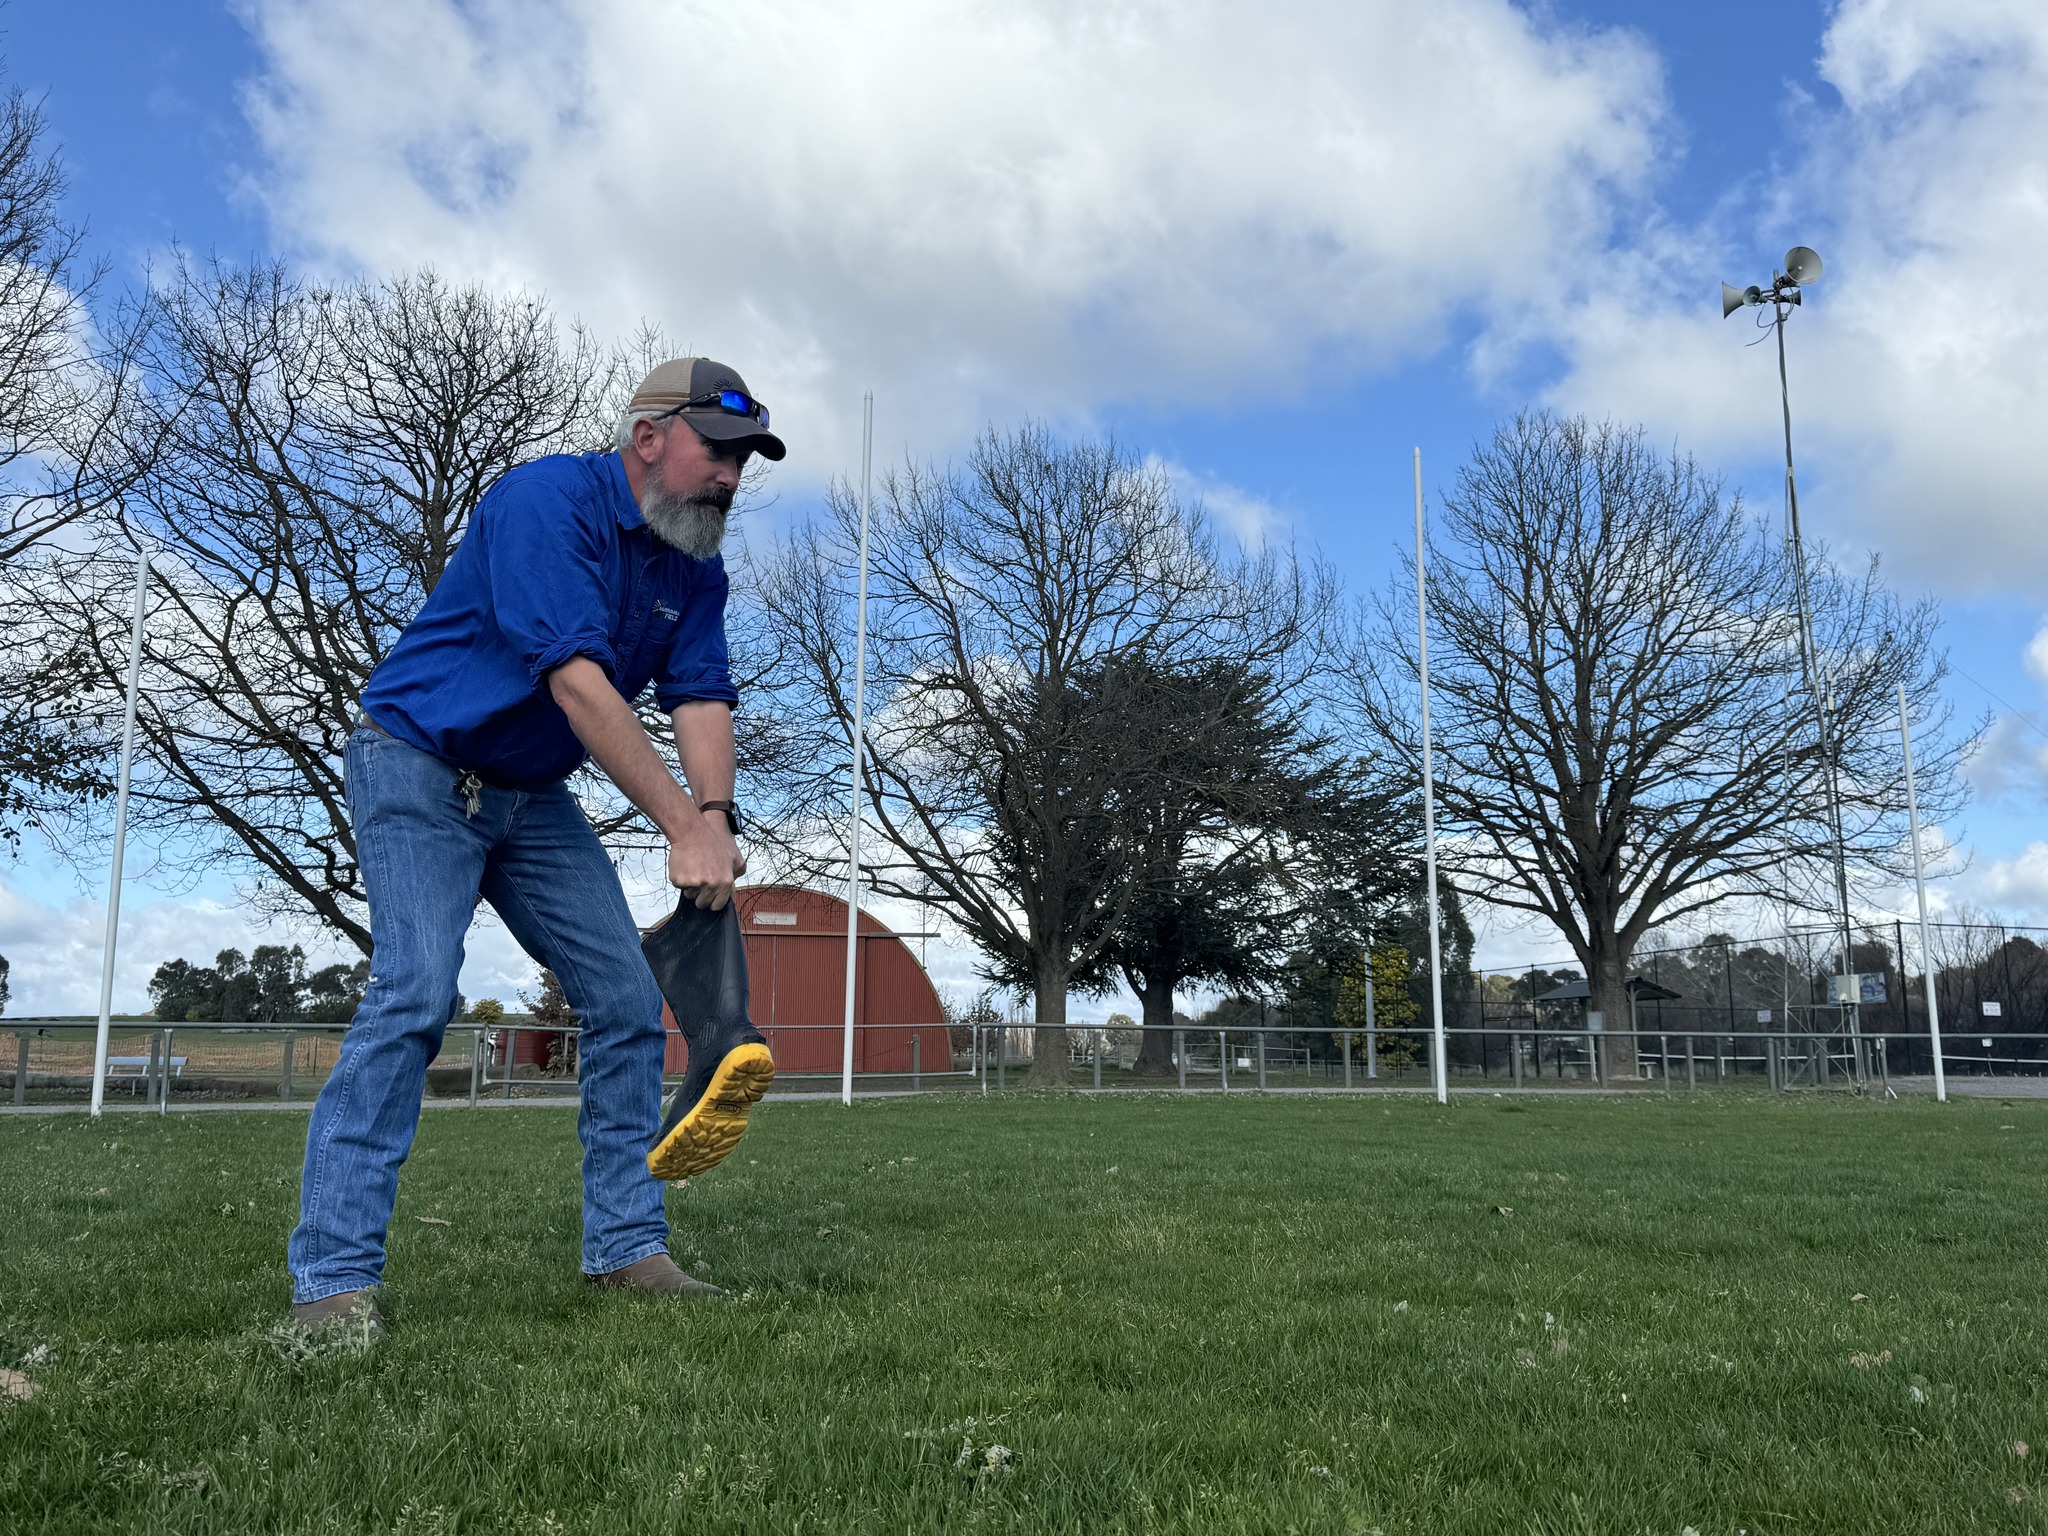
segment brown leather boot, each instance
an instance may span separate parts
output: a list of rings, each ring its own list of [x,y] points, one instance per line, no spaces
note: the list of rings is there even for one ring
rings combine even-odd
[[[586,1283],[604,1288],[633,1290],[656,1295],[701,1298],[717,1297],[725,1294],[719,1287],[694,1279],[686,1273],[665,1253],[657,1253],[617,1270],[602,1274],[585,1274]]]
[[[292,1321],[312,1332],[320,1333],[332,1330],[360,1330],[365,1344],[381,1339],[386,1329],[373,1291],[365,1289],[337,1294],[306,1303],[294,1303],[291,1308]]]

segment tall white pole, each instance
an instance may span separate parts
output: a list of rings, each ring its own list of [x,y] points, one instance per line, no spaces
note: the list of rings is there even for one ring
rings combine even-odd
[[[1448,1083],[1441,977],[1440,922],[1433,809],[1433,771],[1429,703],[1424,512],[1421,450],[1414,449],[1415,514],[1416,518],[1418,625],[1421,696],[1422,763],[1433,1022],[1433,1076],[1437,1102],[1447,1103]]]
[[[147,590],[150,571],[149,557],[146,552],[139,557],[134,598],[123,735],[119,762],[115,832],[110,876],[90,1111],[95,1118],[102,1114],[109,1045],[111,1006],[124,861],[128,806]]]
[[[1920,822],[1918,817],[1906,690],[1902,682],[1897,686],[1918,908],[1920,948],[1933,1059],[1937,1102],[1946,1102],[1945,1072],[1934,970],[1931,956]]]
[[[843,1033],[842,1103],[849,1106],[853,1101],[856,996],[861,872],[860,851],[864,734],[864,691],[872,455],[873,393],[864,394],[864,419],[853,718],[852,722],[849,848],[848,924]]]

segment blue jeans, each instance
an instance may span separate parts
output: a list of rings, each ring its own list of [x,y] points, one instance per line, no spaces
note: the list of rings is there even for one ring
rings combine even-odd
[[[566,784],[528,791],[483,786],[477,814],[469,815],[456,768],[376,731],[358,728],[345,749],[346,793],[370,913],[373,948],[370,984],[311,1115],[301,1192],[301,1218],[287,1249],[297,1303],[380,1284],[398,1177],[417,1128],[426,1073],[454,1011],[465,937],[479,896],[491,903],[526,952],[555,972],[579,1018],[584,1216],[582,1267],[587,1274],[609,1272],[668,1249],[662,1190],[644,1162],[658,1129],[665,1042],[659,996],[612,864]]]

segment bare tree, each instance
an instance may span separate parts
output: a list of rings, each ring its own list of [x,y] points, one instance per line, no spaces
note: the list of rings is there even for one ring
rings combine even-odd
[[[0,564],[11,561],[66,525],[106,504],[119,486],[100,474],[105,460],[95,451],[123,397],[135,337],[125,326],[96,331],[85,308],[102,274],[83,258],[83,232],[64,223],[58,210],[66,182],[39,105],[17,87],[0,100]]]
[[[106,505],[120,484],[106,475],[99,445],[124,395],[135,338],[131,327],[93,328],[86,307],[101,274],[83,260],[83,235],[58,215],[65,181],[39,106],[18,88],[0,97],[0,602],[12,613],[17,588],[37,580],[23,557],[74,521]],[[0,657],[0,839],[15,841],[24,822],[46,823],[53,808],[108,791],[94,733],[70,706],[81,685],[81,654],[69,644],[23,645],[34,633],[13,625],[10,645]]]
[[[342,785],[342,754],[364,682],[439,578],[489,483],[523,459],[596,442],[619,360],[577,330],[564,337],[541,300],[451,287],[430,273],[337,288],[305,287],[276,266],[243,270],[182,264],[148,297],[139,389],[124,411],[118,447],[128,454],[122,518],[99,522],[100,549],[57,560],[56,579],[39,585],[36,633],[86,648],[93,687],[80,706],[104,711],[126,668],[128,548],[150,548],[160,571],[148,643],[134,815],[187,868],[217,863],[258,876],[258,894],[276,908],[312,915],[368,952],[369,939]]]
[[[882,477],[873,523],[865,813],[882,846],[867,852],[874,889],[936,906],[984,952],[993,974],[1027,978],[1037,1003],[1032,1083],[1065,1081],[1068,989],[1111,943],[1141,884],[1136,806],[1176,773],[1175,743],[1204,706],[1157,688],[1157,676],[1236,662],[1256,672],[1296,650],[1315,596],[1288,562],[1234,565],[1219,556],[1161,476],[1107,442],[1062,443],[1038,425],[983,436],[960,468],[908,467]],[[774,699],[807,766],[781,784],[781,803],[822,848],[844,856],[842,822],[852,714],[851,595],[858,509],[844,487],[833,492],[825,521],[800,528],[769,564],[762,581],[763,619],[777,629],[788,655]]]
[[[1830,854],[1824,768],[1811,696],[1802,677],[1792,572],[1761,526],[1690,459],[1655,455],[1638,432],[1533,414],[1501,428],[1462,470],[1430,548],[1431,678],[1440,813],[1453,868],[1492,903],[1540,914],[1556,924],[1588,972],[1593,1002],[1613,1022],[1628,1017],[1624,986],[1634,947],[1647,929],[1741,894],[1772,892]],[[1905,684],[1913,710],[1921,806],[1937,820],[1957,805],[1959,741],[1945,739],[1932,604],[1904,605],[1882,586],[1875,562],[1854,576],[1812,559],[1809,574],[1817,645],[1832,689],[1847,849],[1854,860],[1893,870],[1902,852],[1903,790],[1896,746],[1896,686]],[[1419,767],[1412,573],[1363,625],[1358,667],[1369,724]],[[1632,1046],[1616,1055],[1618,1069],[1632,1067]]]

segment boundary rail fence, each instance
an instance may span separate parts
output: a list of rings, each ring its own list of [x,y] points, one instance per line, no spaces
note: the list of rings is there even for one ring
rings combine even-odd
[[[1632,998],[1628,1025],[1661,1062],[1665,1038],[1781,1040],[1780,1053],[1802,1040],[1817,1042],[1820,1065],[1853,1053],[1855,1036],[1884,1044],[1890,1072],[1918,1076],[1934,1070],[1925,973],[1920,967],[1917,926],[1895,921],[1853,926],[1849,969],[1843,970],[1839,929],[1803,928],[1752,940],[1717,936],[1637,952],[1630,974],[1648,985]],[[1929,924],[1933,989],[1943,1038],[1945,1071],[2048,1075],[2048,930],[1979,923]],[[1529,1033],[1585,1021],[1585,1002],[1544,1000],[1559,972],[1532,967],[1515,971],[1492,970],[1447,981],[1446,1022],[1468,1035],[1462,1052],[1486,1057],[1501,1033]],[[1845,1007],[1838,975],[1855,975],[1855,1007]]]
[[[1706,1089],[1729,1084],[1783,1090],[1856,1086],[1857,1060],[1847,1036],[1789,1021],[1775,1029],[1694,1028],[1674,1019],[1665,1028],[1591,1029],[1554,1022],[1521,1029],[1504,1020],[1486,1027],[1447,1027],[1448,1075],[1453,1087]],[[1136,1076],[1131,1031],[1067,1024],[1070,1082],[1092,1088],[1226,1093],[1252,1090],[1429,1091],[1428,1032],[1304,1028],[1283,1022],[1221,1029],[1177,1028],[1168,1077]],[[318,1024],[128,1024],[115,1028],[108,1075],[108,1102],[129,1100],[167,1112],[175,1101],[311,1102],[332,1068],[346,1025]],[[474,1106],[491,1099],[574,1099],[581,1089],[574,1067],[544,1072],[519,1059],[520,1036],[570,1034],[573,1026],[455,1027],[427,1072],[426,1097]],[[1035,1031],[1030,1025],[972,1026],[967,1047],[949,1062],[925,1064],[914,1049],[909,1070],[857,1072],[855,1094],[1011,1091],[1025,1086]],[[15,1036],[0,1103],[87,1106],[91,1081],[93,1025],[73,1020],[1,1020]],[[2040,1076],[2048,1072],[2039,1035],[2003,1033],[1949,1039],[1943,1062],[1950,1078]],[[1926,1036],[1865,1029],[1867,1089],[1884,1091],[1894,1078],[1932,1070]],[[788,1072],[777,1075],[778,1094],[837,1093],[837,1073]],[[1619,1046],[1634,1043],[1632,1066]]]
[[[1931,1075],[1933,1052],[1916,928],[1897,921],[1853,929],[1852,972],[1842,973],[1839,933],[1806,928],[1755,940],[1719,937],[1638,952],[1631,974],[1646,982],[1625,1020],[1597,1020],[1583,998],[1556,997],[1563,969],[1486,970],[1446,979],[1446,1072],[1452,1084],[1558,1087],[1748,1083],[1778,1089],[1889,1085],[1891,1078]],[[1420,1088],[1430,1082],[1427,1012],[1400,1028],[1360,1029],[1275,1002],[1217,1028],[1177,1017],[1170,1078],[1135,1076],[1138,1030],[1066,1024],[1070,1078],[1084,1086],[1233,1091],[1243,1088]],[[110,1037],[108,1096],[166,1108],[176,1100],[310,1100],[332,1069],[346,1024],[169,1022],[117,1019]],[[2048,931],[1994,924],[1931,924],[1934,988],[1949,1076],[2048,1077]],[[1035,1032],[1028,1023],[856,1026],[886,1031],[874,1058],[890,1067],[856,1072],[856,1092],[1003,1091],[1022,1084]],[[427,1096],[450,1101],[576,1095],[575,1051],[538,1052],[565,1065],[553,1071],[533,1063],[521,1037],[574,1034],[575,1028],[513,1020],[492,1026],[453,1021],[427,1074]],[[0,1105],[86,1103],[91,1087],[94,1021],[85,1017],[0,1019]],[[777,1092],[835,1092],[838,1071],[783,1071]],[[773,1036],[823,1033],[836,1047],[842,1025],[776,1026]],[[1837,973],[1856,975],[1854,1009],[1841,1002]],[[947,1061],[924,1060],[923,1041],[936,1033]],[[814,1061],[838,1055],[795,1049],[788,1057]]]
[[[117,1105],[125,1099],[165,1109],[176,1100],[310,1102],[335,1065],[346,1024],[283,1021],[270,1023],[177,1022],[116,1019],[110,1030],[106,1100]],[[575,1050],[531,1049],[533,1037],[561,1039],[578,1034],[579,1028],[518,1021],[489,1026],[459,1021],[448,1026],[441,1049],[427,1068],[426,1096],[433,1099],[574,1098],[579,1092]],[[0,1107],[55,1103],[87,1105],[92,1082],[96,1020],[78,1017],[0,1018]],[[924,1039],[935,1032],[945,1040],[946,1026],[857,1025],[857,1037],[872,1028],[882,1036],[872,1056],[895,1064],[855,1074],[872,1091],[965,1086],[974,1074],[962,1062],[925,1060]],[[794,1071],[777,1075],[783,1090],[839,1084],[839,1073]],[[817,1026],[837,1044],[842,1026]],[[798,1033],[801,1027],[776,1026],[774,1036]],[[566,1064],[551,1068],[531,1060],[534,1055]],[[678,1074],[668,1074],[666,1087],[681,1081]]]

